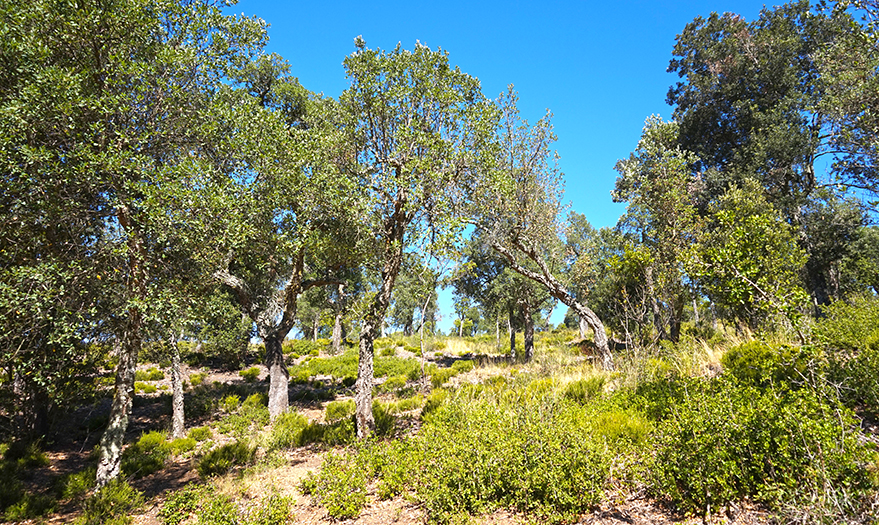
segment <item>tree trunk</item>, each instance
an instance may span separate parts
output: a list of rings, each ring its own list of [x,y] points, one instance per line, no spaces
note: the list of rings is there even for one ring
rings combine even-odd
[[[533,358],[534,348],[534,324],[530,302],[526,300],[522,302],[522,313],[524,321],[524,358],[525,362],[529,362]]]
[[[697,303],[697,299],[694,297],[692,300],[693,309],[694,313],[694,322],[697,326],[699,324],[700,320],[699,312]]]
[[[396,198],[394,214],[385,221],[386,238],[383,250],[384,262],[381,272],[381,285],[372,300],[362,321],[359,342],[358,376],[355,385],[355,418],[357,425],[357,437],[361,439],[368,437],[376,429],[372,409],[372,391],[374,380],[373,360],[374,356],[374,340],[377,334],[377,327],[381,326],[383,332],[385,314],[390,303],[392,291],[402,263],[405,229],[411,218],[405,211],[406,196],[402,191]],[[399,176],[400,167],[397,171]]]
[[[652,311],[653,322],[659,340],[668,340],[668,336],[665,329],[661,308],[656,296],[653,275],[653,267],[648,265],[645,270],[645,282],[648,296]]]
[[[496,318],[496,348],[500,349],[500,314],[499,312]]]
[[[507,319],[509,340],[510,346],[510,358],[515,360],[516,356],[515,331],[513,327],[513,319],[514,311],[513,306],[510,306]]]
[[[318,338],[319,326],[319,316],[315,314],[313,321],[313,337],[312,342],[316,342]]]
[[[679,341],[684,309],[684,301],[682,297],[676,297],[672,303],[672,313],[670,321],[670,340],[675,343]]]
[[[496,242],[491,245],[495,250],[505,257],[514,271],[545,286],[552,296],[571,308],[579,315],[581,324],[585,323],[593,330],[595,343],[601,355],[603,367],[608,370],[613,369],[613,361],[604,327],[599,317],[590,309],[577,301],[551,273],[545,263],[533,249],[529,250],[520,243],[516,243],[516,248],[527,254],[528,258],[537,264],[540,269],[540,274],[519,264],[512,253],[508,249]]]
[[[269,380],[268,407],[271,421],[288,409],[288,391],[289,373],[285,363],[282,347],[282,340],[286,336],[274,331],[267,334],[263,337],[265,348],[265,363],[269,372]]]
[[[132,222],[129,209],[125,206],[119,206],[117,216],[120,224],[128,234],[128,267],[129,274],[127,294],[129,302],[125,329],[119,354],[119,362],[117,366],[114,396],[108,426],[101,439],[101,453],[96,475],[96,487],[100,489],[120,474],[122,448],[133,402],[135,375],[137,360],[142,344],[142,333],[143,315],[139,306],[132,301],[136,300],[143,301],[146,297],[147,273],[143,243],[139,232]]]
[[[103,435],[100,444],[101,454],[97,469],[96,482],[97,487],[101,488],[120,474],[121,455],[130,412],[132,408],[137,357],[141,345],[139,329],[141,320],[138,308],[131,308],[129,314],[128,327],[123,337],[123,342],[119,355],[119,362],[117,366],[114,396],[108,426]]]
[[[332,336],[332,350],[333,354],[339,354],[341,351],[341,338],[342,328],[341,324],[342,315],[340,311],[335,314]]]
[[[185,425],[184,401],[183,387],[180,366],[180,353],[178,345],[178,340],[172,332],[171,337],[171,371],[172,393],[172,416],[171,435],[172,439],[178,439],[184,437]]]

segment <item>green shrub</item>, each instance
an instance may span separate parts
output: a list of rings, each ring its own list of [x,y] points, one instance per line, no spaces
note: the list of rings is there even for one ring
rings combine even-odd
[[[354,442],[356,435],[355,423],[353,418],[345,418],[332,423],[322,424],[314,422],[309,423],[302,431],[300,439],[302,445],[314,443],[323,443],[331,446],[346,445]]]
[[[189,381],[192,386],[195,387],[203,384],[206,374],[204,373],[193,373],[189,375]]]
[[[138,442],[127,447],[123,452],[121,460],[121,469],[123,474],[137,478],[151,474],[164,468],[164,463],[170,453],[166,445],[166,433],[158,431],[153,431],[142,435]]]
[[[645,417],[636,411],[616,409],[609,409],[601,412],[596,416],[594,424],[596,433],[607,441],[616,444],[620,442],[636,445],[643,445],[652,430],[652,425]]]
[[[564,392],[564,397],[582,405],[584,405],[599,396],[602,392],[606,381],[604,376],[595,375],[588,378],[572,382],[567,385]]]
[[[311,355],[315,356],[319,355],[320,351],[326,348],[329,342],[325,339],[319,339],[315,341],[301,339],[297,340],[284,340],[282,347],[284,354],[307,355]]]
[[[271,432],[267,440],[267,449],[272,450],[288,448],[298,446],[302,444],[302,430],[308,426],[308,419],[303,415],[296,412],[286,412],[279,415],[273,422]]]
[[[820,375],[823,369],[821,356],[807,348],[798,348],[785,345],[770,345],[760,341],[751,341],[733,347],[724,354],[721,361],[724,370],[741,383],[765,388],[772,385],[788,387],[797,387],[809,379],[813,384],[816,374]]]
[[[53,512],[57,509],[57,501],[49,495],[41,494],[35,495],[26,491],[17,503],[7,507],[3,515],[6,522],[17,522],[37,518]]]
[[[234,412],[239,408],[241,401],[239,396],[234,394],[226,396],[223,400],[222,407],[225,411],[230,413]]]
[[[178,525],[189,519],[192,516],[197,514],[200,509],[206,502],[214,497],[214,489],[209,485],[203,485],[196,483],[189,483],[181,489],[169,494],[158,514],[159,518],[164,525]]]
[[[245,442],[237,441],[236,442],[221,446],[208,452],[198,463],[197,470],[202,478],[206,478],[212,476],[225,474],[235,466],[244,465],[248,464],[253,460],[256,449]]]
[[[157,387],[151,384],[137,381],[135,383],[135,393],[140,393],[151,394],[157,392]]]
[[[141,370],[135,371],[135,379],[138,381],[156,381],[163,380],[165,377],[164,373],[155,367],[152,367],[145,371]]]
[[[823,309],[824,316],[816,325],[813,330],[813,336],[817,344],[825,348],[846,351],[853,351],[864,350],[868,345],[868,341],[879,339],[879,297],[872,296],[857,299],[849,304],[844,301],[838,301]]]
[[[141,493],[133,488],[125,481],[117,478],[112,480],[100,490],[84,501],[82,514],[74,523],[78,525],[120,525],[132,523],[130,514],[143,504],[143,497]]]
[[[210,428],[206,426],[192,428],[188,433],[188,437],[193,439],[198,442],[204,441],[212,437],[212,432]]]
[[[254,409],[258,410],[267,407],[268,401],[268,396],[264,393],[260,392],[252,394],[246,398],[242,405],[242,408],[247,411]]]
[[[830,492],[847,497],[865,492],[867,477],[856,459],[865,456],[864,447],[857,442],[855,421],[841,407],[828,404],[808,389],[776,391],[721,379],[690,384],[681,402],[658,427],[655,462],[651,470],[653,491],[672,500],[684,512],[703,514],[707,511],[747,498],[775,508],[803,497],[808,500]]]
[[[453,363],[451,367],[453,371],[454,369],[458,373],[465,373],[470,371],[474,369],[474,362],[471,360],[458,360]]]
[[[79,472],[69,474],[63,477],[59,482],[57,491],[60,498],[67,499],[72,499],[81,497],[87,494],[90,490],[94,488],[96,480],[96,467],[93,466]]]
[[[172,455],[179,455],[194,450],[197,444],[196,438],[188,437],[182,437],[168,442],[166,447]]]
[[[346,400],[334,401],[327,404],[325,411],[326,411],[326,421],[331,423],[351,416],[355,413],[355,404],[353,399]]]
[[[390,346],[392,347],[387,347],[379,349],[378,355],[382,357],[391,357],[396,356],[396,347]]]
[[[333,519],[340,520],[349,519],[357,517],[367,501],[367,483],[370,473],[366,467],[358,462],[350,462],[335,454],[330,453],[326,455],[321,467],[320,474],[316,475],[310,472],[301,482],[300,489],[303,493],[312,495],[326,508],[328,513]]]
[[[290,520],[292,516],[292,507],[295,502],[291,497],[282,496],[276,493],[272,493],[261,501],[259,506],[251,510],[245,523],[248,525],[286,525]]]
[[[385,379],[385,380],[382,384],[378,385],[378,389],[384,392],[391,392],[399,390],[405,388],[407,383],[407,376],[398,375],[396,376],[391,376]]]
[[[450,368],[445,368],[439,369],[438,367],[431,375],[431,383],[434,388],[438,388],[445,384],[448,380],[458,374],[454,369]]]
[[[215,492],[204,502],[199,511],[196,525],[239,525],[238,513],[238,509],[234,501],[227,496]]]
[[[239,374],[246,382],[251,383],[256,381],[260,373],[260,369],[255,366],[249,368],[245,370],[240,371]]]

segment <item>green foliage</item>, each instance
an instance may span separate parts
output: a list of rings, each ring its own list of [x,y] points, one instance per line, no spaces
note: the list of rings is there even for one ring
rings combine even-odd
[[[378,385],[378,389],[383,392],[391,392],[399,390],[405,388],[407,381],[407,377],[402,375],[388,376],[385,381]]]
[[[305,339],[288,339],[283,342],[282,347],[284,353],[290,355],[303,356],[307,355],[316,356],[327,347],[327,341],[323,340],[313,341]]]
[[[135,379],[138,381],[154,381],[163,380],[165,377],[164,373],[155,367],[152,367],[147,370],[139,370],[135,372]]]
[[[823,309],[824,317],[819,320],[813,331],[813,336],[817,344],[832,350],[851,351],[863,350],[869,345],[869,341],[879,338],[879,297],[871,296],[856,299],[852,302],[838,301]]]
[[[308,474],[302,481],[300,487],[303,493],[315,496],[326,509],[331,517],[338,520],[356,518],[366,503],[367,497],[367,483],[369,474],[363,466],[354,462],[348,462],[334,454],[328,454],[325,458],[319,475]]]
[[[267,407],[268,397],[265,393],[259,392],[249,395],[242,404],[242,409],[247,412],[258,411],[263,408]]]
[[[38,518],[47,514],[55,512],[57,506],[57,502],[52,496],[44,494],[32,494],[28,492],[21,497],[18,502],[6,508],[3,517],[6,522],[20,522],[31,519]]]
[[[121,469],[123,474],[137,478],[151,474],[164,468],[164,463],[169,455],[166,439],[167,435],[163,432],[157,431],[152,431],[141,436],[137,443],[131,445],[125,449],[122,455]]]
[[[245,442],[237,441],[232,443],[221,446],[210,451],[202,457],[197,466],[197,471],[202,478],[225,474],[235,466],[248,465],[253,459],[257,449]]]
[[[284,412],[277,417],[272,424],[271,432],[267,440],[266,446],[267,450],[284,449],[302,445],[302,432],[309,424],[308,419],[303,415],[296,412]]]
[[[604,376],[596,375],[588,378],[571,382],[565,388],[564,393],[564,397],[582,405],[597,397],[602,393],[606,380]]]
[[[235,412],[239,408],[241,401],[239,396],[233,394],[227,396],[223,399],[222,406],[223,410],[230,413]]]
[[[117,478],[110,481],[100,490],[83,502],[83,513],[74,523],[78,525],[126,525],[132,522],[130,514],[143,504],[143,495],[123,480]]]
[[[325,410],[326,414],[326,421],[331,423],[352,416],[355,411],[355,405],[354,400],[350,399],[346,400],[335,401],[328,403]]]
[[[777,508],[783,503],[812,498],[827,491],[848,497],[862,492],[867,488],[863,468],[858,462],[866,453],[853,432],[855,422],[847,412],[821,399],[808,389],[781,392],[771,389],[765,390],[721,379],[689,385],[682,400],[657,427],[655,463],[651,466],[652,490],[671,499],[683,511],[700,514],[744,498],[749,498]]]
[[[595,433],[608,442],[618,446],[628,444],[643,446],[653,428],[652,424],[641,414],[635,410],[607,409],[597,414],[593,423]]]
[[[239,525],[238,513],[238,509],[234,501],[227,496],[214,492],[209,499],[204,502],[199,511],[196,525]]]
[[[189,381],[192,386],[195,387],[203,384],[206,374],[204,373],[193,373],[189,375]]]
[[[272,493],[263,499],[260,503],[259,507],[251,510],[244,521],[244,525],[285,525],[291,520],[292,507],[295,502],[294,498],[282,496],[276,493]]]
[[[260,373],[260,369],[254,366],[249,368],[245,370],[239,371],[239,376],[241,376],[246,382],[251,383],[257,380]]]
[[[212,434],[210,427],[203,426],[192,428],[188,433],[188,437],[193,439],[198,442],[204,441],[210,438]]]
[[[137,381],[136,380],[135,385],[135,392],[138,393],[152,394],[157,392],[157,387],[153,384]]]
[[[65,499],[72,499],[79,498],[85,495],[94,488],[96,481],[96,467],[92,466],[81,471],[69,474],[63,477],[59,482],[57,491],[60,498]]]
[[[214,492],[210,486],[196,483],[189,483],[181,489],[170,493],[159,512],[158,516],[164,525],[178,525],[197,512],[205,500],[212,497]]]
[[[794,347],[787,345],[772,345],[759,341],[751,341],[733,347],[722,356],[721,363],[725,372],[730,374],[743,384],[766,388],[770,386],[792,388],[796,387],[822,373],[821,356],[807,347]]]
[[[181,438],[175,439],[166,444],[167,450],[173,455],[179,455],[194,450],[197,444],[196,438],[188,437]]]

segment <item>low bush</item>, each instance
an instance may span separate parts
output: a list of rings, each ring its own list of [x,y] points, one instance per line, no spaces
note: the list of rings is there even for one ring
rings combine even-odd
[[[45,494],[33,494],[29,492],[25,492],[18,502],[6,508],[3,514],[5,521],[9,523],[35,519],[53,512],[57,509],[57,502],[52,496]]]
[[[392,376],[386,378],[384,382],[377,386],[379,391],[386,392],[393,392],[405,388],[407,384],[407,377],[402,375],[398,375]]]
[[[798,388],[805,383],[816,384],[816,379],[824,373],[823,359],[820,353],[808,348],[785,345],[772,345],[759,341],[751,341],[733,347],[725,353],[721,359],[724,372],[729,374],[742,384],[765,388],[772,386],[779,388]]]
[[[212,432],[210,428],[206,426],[200,427],[195,427],[190,430],[187,435],[188,437],[193,439],[198,442],[201,442],[211,438],[212,436]]]
[[[272,428],[267,440],[266,447],[268,451],[293,447],[302,445],[302,432],[309,424],[307,418],[302,414],[295,412],[286,412],[279,415],[272,424]]]
[[[203,384],[206,374],[204,373],[193,373],[189,375],[189,383],[194,387],[198,386]]]
[[[189,483],[181,489],[170,493],[159,511],[158,516],[163,525],[178,525],[184,522],[197,513],[204,501],[213,496],[213,488],[209,485],[204,485],[196,483]]]
[[[292,508],[295,501],[292,497],[286,497],[276,493],[271,493],[261,501],[257,507],[251,509],[244,521],[245,525],[285,525],[290,522],[292,515]]]
[[[82,515],[74,521],[74,525],[123,525],[131,523],[131,514],[143,504],[143,496],[140,492],[133,488],[125,481],[117,478],[110,481],[105,486],[90,497],[84,501]]]
[[[564,391],[564,397],[582,405],[584,405],[599,396],[603,390],[606,380],[604,376],[596,375],[585,379],[574,381],[568,384]]]
[[[121,469],[123,474],[137,478],[151,474],[163,468],[165,461],[169,455],[169,450],[166,444],[166,433],[158,431],[153,431],[142,435],[138,441],[126,448],[123,452],[121,460]]]
[[[309,472],[300,484],[300,490],[305,494],[312,495],[326,508],[328,513],[333,519],[340,520],[349,519],[357,517],[367,501],[367,483],[372,474],[362,460],[361,455],[355,455],[350,458],[345,458],[329,452],[325,457],[318,475]]]
[[[234,394],[226,396],[223,400],[222,405],[223,410],[230,413],[235,412],[239,407],[241,403],[241,400],[239,396]]]
[[[79,498],[85,495],[94,488],[96,481],[96,467],[92,466],[79,472],[69,474],[60,479],[56,487],[59,498],[66,499],[72,499]]]
[[[241,376],[246,382],[251,383],[255,382],[258,378],[260,374],[260,369],[254,366],[247,369],[239,371],[239,376]]]
[[[241,466],[249,464],[253,459],[257,449],[245,442],[237,441],[229,444],[224,445],[210,451],[198,462],[197,471],[202,478],[224,474],[236,466]]]
[[[746,497],[774,508],[802,497],[811,498],[831,491],[842,497],[850,497],[866,490],[866,474],[857,459],[867,455],[863,445],[857,442],[855,421],[843,408],[825,402],[808,389],[778,391],[754,387],[721,378],[717,380],[690,384],[680,403],[658,427],[656,441],[656,458],[651,470],[653,491],[673,501],[684,512],[703,514]]]
[[[352,416],[355,410],[355,404],[353,399],[346,400],[334,401],[327,404],[325,411],[327,422],[333,422]]]
[[[152,394],[157,392],[157,387],[152,384],[139,381],[135,381],[135,393],[139,393]]]
[[[138,381],[156,381],[163,380],[165,377],[164,373],[155,367],[152,367],[145,371],[143,370],[137,370],[135,373],[135,379]]]
[[[166,443],[166,447],[171,455],[180,455],[194,450],[197,444],[196,438],[188,437],[181,438],[178,438]]]

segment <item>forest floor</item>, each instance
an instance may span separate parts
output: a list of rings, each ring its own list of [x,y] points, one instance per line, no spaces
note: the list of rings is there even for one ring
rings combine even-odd
[[[401,497],[385,500],[377,498],[375,487],[370,488],[367,505],[356,519],[337,521],[328,516],[326,509],[299,491],[300,482],[308,473],[319,470],[328,446],[310,445],[286,451],[283,465],[260,470],[242,477],[236,469],[214,482],[222,493],[233,494],[241,501],[259,499],[270,489],[294,500],[291,523],[373,525],[393,523],[403,525],[426,523],[425,511],[416,504]],[[708,519],[682,517],[641,491],[627,491],[620,489],[609,491],[603,502],[580,519],[579,523],[600,525],[693,524],[702,523],[750,525],[769,523],[768,513],[754,504],[714,510]],[[49,465],[32,470],[25,481],[28,489],[35,492],[48,491],[63,475],[80,471],[86,468],[103,429],[100,424],[88,424],[91,420],[100,423],[109,411],[109,398],[67,414],[67,424],[44,449]],[[132,518],[137,525],[162,525],[158,515],[167,496],[185,485],[199,480],[193,457],[173,457],[157,472],[132,481],[131,485],[143,493],[146,502]],[[133,409],[126,442],[135,442],[143,432],[169,428],[169,410],[157,395],[142,397]],[[501,510],[475,518],[471,522],[488,525],[515,525],[535,522],[534,518],[506,510]],[[71,523],[81,512],[81,501],[62,501],[57,513],[21,523]],[[238,373],[202,367],[206,384],[236,385],[243,382]],[[314,421],[322,420],[327,402],[293,402],[290,406]],[[492,366],[481,367],[453,378],[455,383],[480,381],[492,373]],[[401,432],[417,432],[419,425],[417,417],[413,416]],[[207,416],[187,422],[188,428],[213,422]],[[439,365],[449,359],[451,355],[437,354],[430,361]],[[162,390],[168,390],[169,380],[156,382]],[[184,368],[183,377],[200,370]],[[266,376],[266,370],[260,366],[260,380]]]

